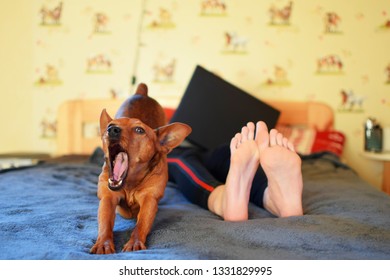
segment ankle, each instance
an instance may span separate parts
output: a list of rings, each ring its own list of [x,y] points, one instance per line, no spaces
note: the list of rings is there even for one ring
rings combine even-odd
[[[279,217],[288,217],[299,216],[303,216],[303,209],[300,207],[291,207],[289,208],[281,209]]]
[[[240,211],[238,212],[233,210],[233,211],[229,209],[225,209],[224,213],[223,214],[223,218],[225,221],[236,222],[243,221],[247,221],[248,219],[248,211]]]
[[[264,208],[272,214],[278,217],[282,217],[301,216],[303,215],[302,201],[301,197],[295,197],[297,198],[289,197],[287,202],[280,197],[279,197],[277,202],[273,200],[273,196],[269,193],[270,189],[267,187],[264,192],[263,199],[263,204]]]

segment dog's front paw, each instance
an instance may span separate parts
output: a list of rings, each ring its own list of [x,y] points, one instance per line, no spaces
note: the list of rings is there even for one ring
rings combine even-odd
[[[114,243],[112,240],[108,240],[102,241],[97,240],[93,247],[91,248],[90,253],[95,254],[111,254],[115,253],[115,248]]]
[[[147,249],[144,243],[140,241],[128,241],[124,246],[122,251],[124,252],[128,252],[135,251],[143,250]]]

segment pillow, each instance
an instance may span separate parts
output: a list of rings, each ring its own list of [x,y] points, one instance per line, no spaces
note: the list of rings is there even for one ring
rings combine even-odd
[[[311,151],[312,153],[317,152],[324,151],[328,151],[333,153],[340,157],[342,156],[345,140],[345,135],[342,133],[338,131],[332,130],[328,131],[323,131],[321,132],[317,131],[316,134],[312,147]]]
[[[175,112],[175,109],[167,107],[165,107],[163,108],[166,116],[167,122],[169,123],[171,119]]]
[[[334,130],[320,131],[316,131],[315,129],[302,126],[292,126],[278,125],[276,128],[287,138],[292,142],[297,152],[303,155],[308,155],[312,153],[327,151],[335,154],[340,157],[341,157],[343,151],[345,140],[345,135],[338,131]]]

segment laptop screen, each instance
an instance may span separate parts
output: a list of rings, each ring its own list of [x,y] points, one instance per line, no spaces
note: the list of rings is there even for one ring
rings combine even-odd
[[[265,103],[219,77],[203,68],[201,66],[197,66],[190,81],[179,105],[170,122],[182,122],[187,124],[192,127],[192,132],[187,138],[188,141],[203,148],[210,150],[216,148],[222,144],[229,143],[232,137],[245,125],[250,121],[255,123],[260,120],[264,121],[267,125],[269,129],[275,127],[280,114],[278,110]]]

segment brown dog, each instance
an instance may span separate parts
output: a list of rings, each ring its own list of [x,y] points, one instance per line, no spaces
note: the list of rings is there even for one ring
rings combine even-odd
[[[122,251],[134,251],[146,249],[145,243],[158,209],[158,202],[163,196],[168,178],[167,154],[174,148],[180,144],[191,131],[190,127],[181,123],[166,124],[166,118],[162,107],[153,99],[147,96],[147,88],[146,84],[140,84],[135,94],[124,102],[119,109],[114,120],[110,117],[104,108],[100,117],[100,128],[105,160],[98,182],[98,196],[100,200],[98,215],[98,236],[95,244],[89,252],[99,254],[107,254],[114,253],[113,230],[115,218],[115,209],[122,216],[126,218],[137,218],[137,222],[129,240],[125,245]]]

